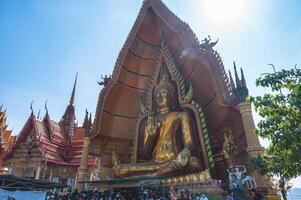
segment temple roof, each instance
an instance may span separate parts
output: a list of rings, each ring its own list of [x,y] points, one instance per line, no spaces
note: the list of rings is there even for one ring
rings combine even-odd
[[[37,143],[40,151],[44,158],[43,159],[50,163],[69,166],[79,166],[81,158],[83,146],[84,128],[82,127],[74,127],[74,133],[71,139],[71,158],[68,162],[64,160],[64,155],[66,140],[68,136],[64,133],[63,129],[60,124],[50,119],[49,116],[45,116],[43,120],[41,121],[36,118],[35,115],[31,114],[18,136],[14,145],[10,151],[5,153],[5,156],[2,158],[5,160],[12,158],[14,153],[18,147],[18,144],[24,142],[29,135],[32,130],[35,129],[35,140]],[[94,165],[95,157],[89,156],[88,165]]]
[[[233,89],[219,54],[213,48],[205,49],[188,25],[171,12],[161,0],[145,0],[141,8],[134,24],[120,52],[116,61],[111,80],[106,84],[100,93],[96,110],[91,147],[91,152],[97,153],[97,148],[101,147],[98,153],[103,154],[110,154],[112,147],[109,141],[117,142],[121,152],[128,148],[131,140],[135,139],[135,130],[137,122],[139,116],[138,111],[141,98],[147,95],[147,90],[155,71],[156,64],[161,48],[161,41],[164,40],[184,80],[191,82],[194,90],[193,99],[200,103],[205,113],[208,120],[208,126],[211,132],[216,132],[224,125],[233,118],[241,117],[235,106],[237,103],[233,95]]]

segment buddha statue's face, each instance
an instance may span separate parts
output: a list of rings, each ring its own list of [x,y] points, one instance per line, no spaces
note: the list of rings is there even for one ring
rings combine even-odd
[[[171,96],[169,91],[165,89],[162,89],[158,91],[156,95],[156,100],[159,110],[159,112],[166,112],[170,110]]]

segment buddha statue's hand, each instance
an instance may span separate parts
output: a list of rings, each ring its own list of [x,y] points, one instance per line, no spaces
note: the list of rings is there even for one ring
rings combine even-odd
[[[188,148],[184,148],[178,155],[174,161],[175,166],[178,168],[182,168],[186,166],[189,162],[191,156],[190,151]]]
[[[156,119],[153,115],[149,115],[151,116],[148,116],[146,128],[147,133],[151,136],[154,136],[158,127],[158,123]]]

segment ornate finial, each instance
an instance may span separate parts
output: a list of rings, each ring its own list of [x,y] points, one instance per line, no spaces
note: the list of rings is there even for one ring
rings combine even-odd
[[[244,69],[240,68],[241,72],[241,82],[242,86],[246,87],[246,83],[244,75],[243,70]]]
[[[41,109],[39,109],[37,117],[38,120],[40,116]]]
[[[83,127],[85,131],[85,137],[88,137],[90,134],[90,128],[91,128],[89,120],[89,114],[87,109],[86,108],[84,122],[83,123]]]
[[[31,111],[31,115],[33,115],[33,103],[34,101],[32,99],[30,106]]]
[[[235,78],[236,87],[239,87],[240,83],[239,77],[237,72],[236,65],[235,61],[233,61],[234,68]]]
[[[242,68],[241,71],[241,80],[239,79],[237,71],[235,62],[233,62],[234,66],[235,76],[236,86],[233,93],[234,93],[234,95],[238,98],[236,99],[240,102],[245,102],[246,100],[247,95],[248,97],[248,87],[247,89],[245,79]]]
[[[47,104],[48,101],[46,99],[45,103],[45,107],[44,105],[46,111],[46,115],[48,115],[48,111]]]
[[[74,104],[75,93],[77,80],[78,72],[76,72],[76,75],[73,88],[71,96],[69,103],[72,105]]]
[[[92,112],[90,112],[89,119],[89,125],[92,126]]]
[[[235,89],[235,85],[233,80],[232,75],[230,71],[231,70],[228,70],[230,81],[230,86],[233,91]]]
[[[210,42],[211,40],[211,38],[209,34],[208,37],[207,37],[202,40],[202,44],[200,44],[200,48],[205,50],[209,50],[213,48],[217,43],[219,40],[218,38],[215,42]]]
[[[106,86],[109,82],[111,79],[111,75],[103,75],[105,76],[101,75],[101,77],[102,81],[98,81],[97,83],[102,86]]]
[[[89,123],[88,114],[88,110],[86,107],[86,112],[84,120],[83,127],[85,130],[85,136],[88,136],[89,134]]]
[[[86,107],[85,114],[84,122],[88,122],[88,111]]]

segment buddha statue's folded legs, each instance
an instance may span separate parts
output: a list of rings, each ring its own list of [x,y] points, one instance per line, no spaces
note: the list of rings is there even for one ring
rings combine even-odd
[[[149,162],[141,163],[119,164],[115,164],[113,167],[113,173],[115,177],[122,177],[153,176],[151,177],[158,176],[167,176],[173,174],[177,174],[183,170],[184,169],[196,170],[200,167],[199,163],[199,159],[195,157],[191,157],[189,149],[184,148],[178,155],[174,160],[168,161],[160,163]]]
[[[121,164],[113,166],[113,173],[115,177],[123,177],[142,176],[146,176],[150,175],[161,168],[159,167],[162,167],[161,164],[148,162],[149,163],[137,163]]]

